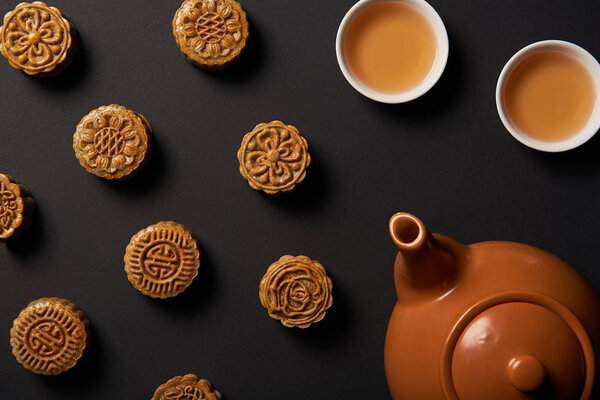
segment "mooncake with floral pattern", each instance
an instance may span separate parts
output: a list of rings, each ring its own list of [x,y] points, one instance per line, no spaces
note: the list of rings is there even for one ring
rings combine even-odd
[[[306,256],[297,256],[285,255],[270,266],[261,281],[259,287],[259,295],[261,303],[272,318],[278,320],[286,327],[308,328],[311,324],[321,321],[332,304],[332,281],[327,275],[324,266]]]
[[[274,194],[291,191],[306,178],[306,169],[310,164],[311,160],[306,139],[300,135],[298,129],[291,125],[287,125],[280,121],[259,124],[250,132],[245,135],[237,154],[238,160],[240,165],[239,170],[241,174],[248,182],[251,187],[269,194]]]
[[[144,167],[149,156],[152,142],[152,129],[146,118],[142,115],[119,105],[113,104],[93,110],[81,120],[76,129],[73,139],[73,147],[76,157],[85,169],[96,176],[110,180],[125,180],[132,177]]]
[[[37,1],[32,3],[20,3],[16,8],[5,15],[0,30],[0,51],[13,68],[21,70],[29,75],[39,77],[56,75],[71,64],[77,48],[76,30],[73,24],[55,7],[49,6],[42,2]]]
[[[225,67],[237,58],[245,47],[248,37],[248,22],[244,11],[238,2],[231,0],[185,0],[177,11],[173,20],[173,32],[176,42],[182,53],[190,62],[202,68],[209,69],[220,69]]]

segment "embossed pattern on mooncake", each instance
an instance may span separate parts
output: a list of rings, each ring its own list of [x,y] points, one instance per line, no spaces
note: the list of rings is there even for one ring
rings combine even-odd
[[[221,400],[222,398],[220,392],[214,389],[209,381],[205,379],[199,379],[195,374],[186,374],[188,375],[174,377],[158,387],[153,396],[152,400]]]
[[[89,172],[99,177],[111,180],[126,180],[142,169],[148,157],[151,146],[152,130],[150,125],[144,116],[119,105],[114,104],[93,110],[81,120],[76,129],[73,139],[73,147],[76,156],[82,166]]]
[[[310,164],[311,158],[308,152],[308,142],[302,137],[294,126],[286,125],[280,121],[259,124],[249,133],[245,135],[237,155],[240,165],[239,169],[241,174],[248,182],[251,187],[257,190],[261,190],[268,194],[291,191],[296,185],[305,179],[306,169]]]
[[[238,57],[245,46],[248,36],[248,24],[245,13],[240,4],[232,0],[185,0],[173,18],[173,32],[176,42],[184,56],[191,62],[202,68],[213,69],[222,68]]]
[[[4,17],[3,25],[0,29],[0,51],[8,60],[11,66],[33,76],[44,76],[57,74],[71,63],[76,47],[74,26],[67,20],[57,8],[48,6],[42,2],[37,1],[32,3],[20,3],[14,10],[7,13]]]
[[[57,298],[41,298],[29,304],[14,321],[10,334],[10,341],[13,353],[18,361],[27,369],[37,374],[50,375],[57,375],[73,367],[81,357],[85,348],[88,335],[89,322],[82,312],[72,303],[66,300]]]
[[[35,202],[30,196],[28,191],[23,185],[19,184],[11,177],[0,173],[0,243],[17,236],[25,229],[31,225],[31,219],[35,206]]]
[[[305,256],[294,257],[286,254],[270,266],[261,281],[259,287],[259,293],[261,304],[265,307],[272,318],[279,320],[285,327],[293,327],[306,328],[312,324],[321,320],[325,317],[326,310],[332,305],[332,281],[326,274],[325,268],[319,263]]]
[[[184,291],[192,282],[197,275],[200,263],[200,253],[191,232],[182,225],[169,221],[149,226],[133,236],[128,246],[124,257],[125,265],[125,271],[129,280],[136,289],[145,295],[155,298],[166,298],[175,296]]]

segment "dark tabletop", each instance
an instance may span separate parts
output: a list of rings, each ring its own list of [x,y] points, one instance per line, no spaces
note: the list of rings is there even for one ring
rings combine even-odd
[[[439,83],[422,98],[405,105],[383,105],[364,98],[348,85],[338,68],[334,48],[337,25],[355,0],[315,1],[243,0],[250,23],[250,43],[241,60],[224,72],[203,71],[185,62],[174,42],[171,25],[179,0],[56,0],[52,2],[72,20],[80,32],[81,47],[73,66],[57,78],[35,80],[12,68],[0,58],[0,171],[13,176],[30,189],[39,207],[34,226],[23,239],[0,248],[0,377],[4,399],[149,399],[157,386],[173,376],[191,372],[211,380],[227,399],[389,399],[383,367],[383,345],[387,321],[395,301],[391,270],[396,251],[387,231],[388,218],[396,211],[413,212],[433,230],[467,243],[498,239],[525,242],[548,250],[567,260],[600,292],[600,136],[570,153],[548,154],[529,149],[512,138],[502,126],[493,101],[496,80],[505,62],[521,47],[546,38],[573,41],[600,58],[600,1],[560,0],[431,1],[446,24],[451,45],[448,65]],[[94,337],[90,352],[74,370],[57,377],[36,376],[18,365],[10,351],[9,332],[13,319],[32,300],[45,296],[65,297],[78,305],[92,321]],[[155,150],[145,171],[129,183],[114,183],[97,178],[80,167],[72,150],[72,135],[79,120],[92,109],[115,102],[146,115],[155,131]],[[152,300],[135,291],[123,272],[123,254],[130,237],[142,228],[163,219],[184,223],[197,237],[203,253],[200,274],[184,294],[170,300]],[[334,304],[323,321],[305,330],[286,328],[269,317],[258,301],[258,284],[268,265],[284,254],[304,254],[323,263],[334,283]],[[304,183],[287,196],[269,197],[251,189],[239,174],[236,153],[243,135],[259,123],[276,119],[295,125],[307,139],[313,160]],[[17,4],[2,0],[2,13]]]

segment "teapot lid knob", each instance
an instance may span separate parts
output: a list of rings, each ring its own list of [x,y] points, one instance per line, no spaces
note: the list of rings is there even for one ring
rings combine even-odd
[[[508,368],[508,376],[511,383],[515,388],[522,392],[533,392],[540,388],[545,380],[546,374],[542,363],[536,357],[529,355],[524,355],[513,358],[509,363]]]

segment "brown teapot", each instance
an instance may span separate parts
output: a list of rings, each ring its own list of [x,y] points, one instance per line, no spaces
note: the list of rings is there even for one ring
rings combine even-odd
[[[394,400],[425,400],[452,399],[469,400],[556,399],[573,400],[590,398],[595,374],[594,350],[600,343],[600,303],[590,287],[576,271],[556,256],[528,245],[502,241],[484,242],[465,246],[443,235],[431,234],[422,222],[412,214],[398,213],[391,217],[389,225],[391,237],[399,249],[394,268],[394,279],[398,300],[390,319],[385,344],[385,368],[389,389]]]

